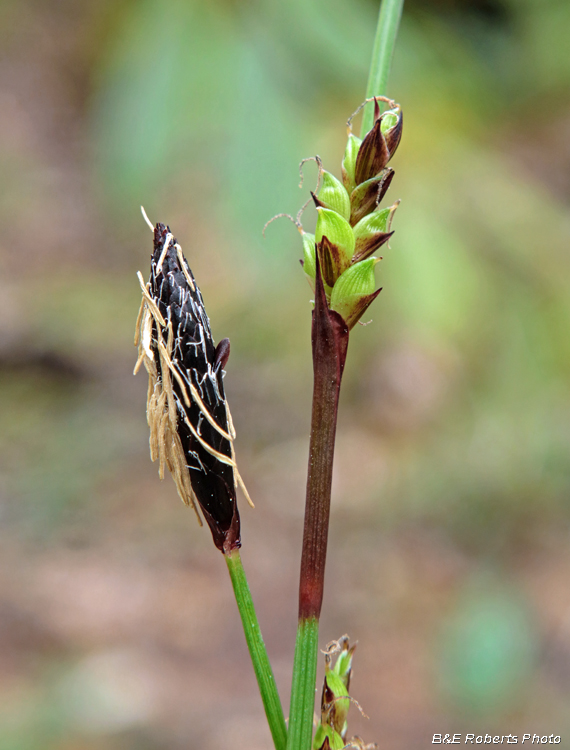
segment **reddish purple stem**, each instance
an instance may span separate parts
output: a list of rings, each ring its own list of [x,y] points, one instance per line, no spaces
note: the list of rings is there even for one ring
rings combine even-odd
[[[299,599],[299,618],[319,617],[322,605],[330,508],[333,463],[339,394],[348,345],[348,327],[340,315],[328,309],[317,252],[316,272],[315,306],[312,323],[312,344],[314,379],[313,402],[303,543],[301,563]]]

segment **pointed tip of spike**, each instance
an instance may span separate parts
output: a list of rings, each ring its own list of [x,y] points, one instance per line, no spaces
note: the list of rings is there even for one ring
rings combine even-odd
[[[325,205],[313,191],[310,191],[311,196],[317,210],[319,210],[325,207]]]
[[[380,117],[380,109],[377,97],[374,97],[374,117],[373,119],[375,123]]]

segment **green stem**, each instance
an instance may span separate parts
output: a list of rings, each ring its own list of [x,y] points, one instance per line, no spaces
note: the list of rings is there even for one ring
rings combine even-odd
[[[387,83],[402,11],[404,0],[382,0],[372,54],[366,94],[367,99],[376,96],[385,96],[387,91]],[[365,106],[362,119],[361,137],[365,136],[371,129],[373,125],[373,110],[371,104]]]
[[[238,549],[232,549],[225,557],[243,626],[247,644],[257,680],[268,723],[276,750],[286,750],[287,740],[287,730],[280,700],[271,666],[266,651],[247,580],[245,574]]]
[[[290,721],[288,744],[289,750],[310,750],[312,741],[318,648],[319,621],[316,617],[300,618],[297,633],[293,672],[293,678],[290,708],[290,717],[295,717],[295,721]]]

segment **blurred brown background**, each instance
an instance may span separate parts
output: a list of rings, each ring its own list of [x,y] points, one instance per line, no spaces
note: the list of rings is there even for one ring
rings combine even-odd
[[[288,702],[294,636],[311,390],[309,331],[311,293],[300,270],[300,236],[286,219],[260,229],[276,212],[296,212],[316,179],[313,165],[299,191],[297,164],[318,152],[328,169],[339,174],[347,117],[363,99],[378,4],[369,0],[293,0],[289,3],[174,0],[1,0],[0,5],[0,170],[2,177],[0,263],[0,750],[267,750],[271,746],[222,557],[148,457],[144,375],[133,378],[133,333],[140,295],[135,271],[147,272],[152,239],[138,209],[172,226],[202,287],[216,340],[228,335],[233,343],[226,384],[238,433],[237,453],[257,510],[242,504],[243,556],[285,706]],[[384,290],[370,312],[374,323],[353,332],[341,404],[322,644],[346,632],[359,642],[352,690],[371,720],[351,712],[351,730],[389,750],[423,750],[435,732],[562,734],[562,747],[570,747],[570,525],[569,396],[570,4],[563,0],[407,0],[389,93],[404,105],[405,127],[388,200],[403,199],[377,278]]]

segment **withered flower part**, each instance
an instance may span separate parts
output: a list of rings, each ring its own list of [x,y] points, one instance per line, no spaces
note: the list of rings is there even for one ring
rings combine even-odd
[[[355,253],[353,257],[353,263],[357,263],[367,258],[375,252],[391,238],[394,233],[393,231],[391,232],[377,232],[367,237],[362,237],[355,247]]]
[[[355,179],[357,185],[377,176],[386,166],[390,158],[390,154],[383,134],[381,128],[381,120],[377,120],[372,129],[364,139],[358,153],[355,170]]]
[[[336,281],[346,268],[347,264],[343,262],[342,253],[339,246],[329,241],[328,236],[323,236],[321,240],[316,246],[316,250],[318,254],[321,266],[321,270],[325,284],[332,289]]]
[[[391,110],[380,115],[377,99],[375,101],[374,126],[364,139],[359,149],[355,166],[355,180],[357,185],[375,177],[384,169],[397,148],[401,138],[403,124],[402,111],[398,109],[397,114]]]
[[[149,282],[145,284],[142,275],[138,274],[143,296],[136,327],[135,342],[139,349],[135,374],[143,363],[149,375],[147,418],[150,429],[150,451],[152,461],[159,460],[159,475],[163,479],[165,466],[170,470],[182,501],[193,507],[201,524],[199,507],[210,528],[215,545],[225,553],[240,546],[240,523],[236,497],[237,484],[241,486],[247,499],[251,502],[238,472],[233,445],[235,433],[223,386],[224,367],[229,356],[229,339],[224,339],[215,347],[201,293],[179,245],[167,225],[157,223],[154,229],[154,244]]]
[[[394,233],[391,229],[393,218],[400,202],[398,201],[388,208],[378,209],[361,219],[354,228],[355,246],[355,250],[352,260],[353,264],[365,259],[387,242]]]
[[[396,114],[390,113],[384,113],[383,118],[383,126],[388,120],[388,116],[396,119],[395,123],[391,126],[384,129],[384,135],[389,153],[391,159],[394,154],[400,142],[403,128],[403,115],[400,108]]]
[[[387,168],[378,175],[362,183],[355,188],[351,195],[351,210],[350,223],[353,227],[365,216],[372,212],[378,207],[389,187],[394,175],[393,169]]]

